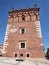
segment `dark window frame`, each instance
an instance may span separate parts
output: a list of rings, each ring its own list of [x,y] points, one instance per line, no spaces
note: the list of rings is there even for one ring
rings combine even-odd
[[[21,30],[21,34],[24,34],[25,33],[25,29],[23,27]]]
[[[28,57],[31,55],[28,53],[27,56]]]
[[[20,54],[21,57],[23,57],[23,54]]]
[[[25,15],[22,15],[22,20],[25,21]]]
[[[21,48],[25,48],[25,42],[21,42]]]
[[[17,53],[15,53],[15,57],[17,57]]]

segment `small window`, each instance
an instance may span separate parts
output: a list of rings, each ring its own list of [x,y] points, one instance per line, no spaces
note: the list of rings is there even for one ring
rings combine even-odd
[[[25,43],[21,43],[21,48],[25,48]]]
[[[25,16],[23,15],[22,15],[22,20],[26,21],[25,20]]]
[[[27,54],[27,57],[29,57],[29,54]]]
[[[25,32],[25,28],[21,28],[20,30],[20,34],[24,34]]]
[[[21,58],[23,55],[24,54],[20,54]]]
[[[23,35],[25,30],[23,28],[22,27],[21,31]]]
[[[17,53],[15,53],[15,57],[17,57]]]
[[[20,42],[19,45],[19,49],[26,49],[26,42]]]

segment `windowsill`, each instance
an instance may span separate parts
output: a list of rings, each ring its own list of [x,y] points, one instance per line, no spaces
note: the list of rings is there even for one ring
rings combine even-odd
[[[18,48],[21,49],[27,49],[25,48]]]

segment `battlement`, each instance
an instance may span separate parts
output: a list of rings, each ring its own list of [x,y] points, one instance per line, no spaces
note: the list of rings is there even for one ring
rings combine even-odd
[[[39,8],[31,8],[21,9],[21,8],[17,10],[13,10],[15,9],[13,8],[8,12],[9,14],[9,15],[13,13],[22,14],[24,11],[25,15],[27,11],[28,13],[32,12],[30,13],[34,12],[33,13],[39,12]]]
[[[12,21],[17,22],[23,21],[27,21],[28,22],[32,20],[33,21],[39,20],[39,8],[37,7],[33,7],[35,8],[31,8],[21,9],[21,8],[17,10],[16,11],[13,7],[8,13],[9,14],[8,17],[9,18],[8,21],[9,19],[8,23],[12,23]]]

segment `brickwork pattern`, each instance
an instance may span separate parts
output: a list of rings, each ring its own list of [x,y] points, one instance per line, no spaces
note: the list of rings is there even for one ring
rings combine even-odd
[[[42,42],[42,38],[40,33],[41,33],[40,27],[39,23],[36,22],[39,22],[40,22],[38,12],[39,14],[39,8],[33,8],[31,9],[26,9],[22,10],[18,11],[20,10],[16,11],[18,10],[10,11],[9,14],[8,23],[6,31],[5,40],[4,39],[5,43],[4,41],[3,52],[4,50],[3,56],[8,57],[15,57],[15,53],[17,53],[17,57],[20,58],[21,58],[20,54],[23,54],[24,59],[26,56],[27,58],[27,53],[31,54],[28,56],[31,58],[40,58],[44,57],[44,54]],[[21,41],[25,41],[26,43],[26,49],[19,49],[20,40]],[[25,34],[20,34],[20,28],[24,28],[23,27],[25,28]],[[22,19],[22,15],[25,15],[25,21],[23,20]],[[38,24],[36,25],[35,23],[36,23]],[[29,11],[29,12],[28,13],[28,11]],[[37,30],[37,28],[38,28],[38,29]]]

